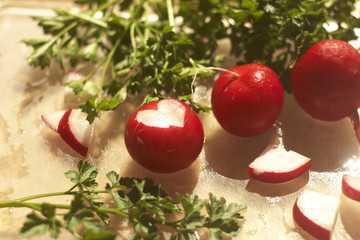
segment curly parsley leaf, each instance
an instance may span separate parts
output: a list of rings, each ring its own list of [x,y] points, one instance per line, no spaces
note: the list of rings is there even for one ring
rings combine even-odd
[[[111,224],[111,215],[127,221],[134,230],[131,239],[157,239],[165,233],[171,234],[171,239],[195,239],[195,231],[202,228],[208,229],[210,239],[221,239],[228,236],[236,236],[244,219],[240,213],[246,207],[233,203],[227,205],[224,198],[218,199],[209,193],[209,200],[203,200],[197,196],[176,194],[176,199],[172,198],[165,193],[160,185],[155,184],[151,178],[142,179],[125,177],[120,177],[118,173],[112,171],[106,174],[109,181],[103,190],[97,190],[95,180],[97,173],[97,168],[84,161],[79,161],[78,170],[71,170],[65,173],[66,177],[77,184],[69,191],[43,194],[0,202],[0,208],[9,207],[26,207],[34,210],[28,217],[21,230],[23,236],[28,237],[42,235],[49,233],[51,238],[57,238],[62,230],[67,230],[78,239],[116,239],[117,233]],[[38,203],[27,201],[45,197],[63,196],[73,196],[70,205],[53,203]],[[97,198],[101,194],[109,197]],[[178,220],[169,220],[175,217]]]
[[[65,69],[68,62],[72,67],[83,61],[96,64],[94,69],[81,81],[68,84],[76,94],[81,94],[91,89],[89,99],[81,105],[82,110],[89,115],[88,119],[90,123],[103,112],[112,110],[124,102],[129,94],[146,93],[142,104],[169,97],[174,97],[185,101],[197,111],[209,111],[210,107],[192,101],[192,79],[196,70],[208,66],[218,66],[224,59],[224,55],[218,54],[219,40],[228,40],[231,54],[237,59],[235,65],[256,62],[262,63],[270,67],[279,75],[285,89],[291,91],[289,81],[291,69],[297,58],[314,43],[323,39],[334,38],[346,41],[357,39],[354,30],[360,27],[360,20],[352,13],[355,9],[355,0],[344,1],[314,0],[297,1],[287,0],[248,0],[240,1],[218,0],[185,0],[172,3],[171,0],[153,2],[129,0],[125,1],[107,0],[76,0],[75,4],[85,5],[84,11],[76,13],[68,10],[55,10],[55,17],[34,17],[44,32],[51,37],[44,39],[27,39],[24,43],[34,48],[33,52],[28,58],[28,63],[33,66],[48,67],[53,59]],[[334,22],[339,28],[331,31],[325,27],[328,22]],[[103,71],[99,81],[93,77],[96,71]],[[158,16],[157,21],[150,21],[150,11]],[[181,24],[173,26],[175,16],[182,20]],[[201,79],[211,75],[211,71],[206,75],[198,75]],[[121,12],[127,12],[129,17],[124,17]]]

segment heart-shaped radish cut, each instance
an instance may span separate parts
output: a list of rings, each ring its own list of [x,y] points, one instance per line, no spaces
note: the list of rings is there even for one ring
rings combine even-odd
[[[202,124],[196,113],[186,104],[176,99],[166,99],[149,103],[143,106],[130,117],[125,128],[125,142],[128,152],[134,160],[144,167],[152,171],[162,173],[172,173],[186,168],[192,164],[196,159],[201,151],[203,146],[204,134]]]
[[[346,196],[356,201],[359,201],[360,203],[360,178],[358,177],[356,177],[346,174],[343,176],[342,183],[342,193]]]
[[[339,203],[339,199],[336,197],[313,191],[305,189],[301,191],[293,207],[293,216],[294,220],[299,227],[312,236],[317,239],[322,240],[329,240],[334,227],[336,221]]]
[[[90,125],[86,118],[86,114],[82,112],[78,109],[68,109],[64,114],[59,123],[58,128],[58,132],[64,141],[74,150],[81,155],[85,157],[87,154],[89,145],[91,141],[93,133],[93,124]]]
[[[62,111],[58,111],[51,113],[41,115],[41,117],[43,121],[46,125],[48,127],[52,130],[56,132],[58,131],[58,126],[61,119],[66,111],[64,110],[60,110]]]
[[[259,157],[258,157],[248,166],[248,170],[251,177],[255,179],[263,182],[272,183],[279,183],[288,181],[294,179],[298,177],[304,173],[309,170],[311,163],[311,159],[293,151],[288,151],[282,146],[268,146]]]

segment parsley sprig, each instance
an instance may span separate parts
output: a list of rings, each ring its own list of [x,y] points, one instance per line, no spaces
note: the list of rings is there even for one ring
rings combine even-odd
[[[29,237],[49,233],[52,238],[57,238],[60,234],[61,229],[65,229],[70,232],[78,239],[115,239],[117,235],[116,229],[112,229],[109,220],[110,215],[126,219],[133,228],[133,239],[158,239],[166,230],[171,234],[171,240],[190,239],[195,239],[195,231],[203,228],[208,229],[208,239],[214,240],[237,235],[241,229],[241,224],[244,220],[243,216],[239,213],[247,207],[236,203],[226,204],[225,198],[216,198],[213,194],[209,194],[209,200],[200,199],[197,195],[193,196],[188,194],[184,196],[177,194],[177,203],[149,178],[143,179],[121,177],[113,170],[106,175],[109,181],[103,190],[97,190],[98,184],[96,180],[98,173],[98,169],[85,161],[80,160],[77,170],[69,170],[65,174],[75,185],[67,191],[41,194],[8,201],[0,202],[0,208],[21,207],[33,209],[33,212],[29,214],[21,230],[22,236]],[[71,205],[29,201],[41,198],[64,195],[72,196]],[[176,220],[168,221],[170,214],[176,214]],[[162,225],[164,230],[160,231]]]
[[[134,0],[75,0],[84,10],[80,12],[74,12],[62,9],[55,10],[55,17],[33,17],[49,38],[23,40],[26,44],[33,47],[34,51],[28,58],[28,64],[44,68],[50,65],[52,59],[60,64],[61,68],[73,67],[81,62],[89,62],[94,64],[93,70],[86,74],[86,78],[66,83],[77,94],[87,95],[88,99],[79,106],[88,114],[88,119],[91,123],[101,112],[115,109],[131,94],[144,93],[143,104],[149,102],[169,97],[174,97],[188,103],[197,111],[209,111],[210,107],[193,102],[192,95],[193,91],[192,78],[197,70],[201,69],[199,78],[209,77],[214,72],[205,67],[220,65],[225,56],[217,53],[219,39],[228,39],[231,49],[231,54],[239,58],[233,65],[255,62],[263,63],[273,69],[280,77],[286,90],[290,92],[289,77],[294,62],[311,44],[324,39],[333,38],[349,41],[357,38],[353,29],[360,28],[360,20],[351,13],[355,10],[356,0],[306,0],[302,1],[284,0],[206,0],[156,1]],[[338,27],[335,31],[327,31],[324,25],[330,21],[336,23]],[[181,23],[175,25],[175,19],[179,19]],[[158,19],[152,20],[154,14]],[[98,78],[97,72],[101,73]]]

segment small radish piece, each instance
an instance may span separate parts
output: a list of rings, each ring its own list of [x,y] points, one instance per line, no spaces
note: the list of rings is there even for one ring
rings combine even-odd
[[[41,117],[43,121],[46,125],[48,127],[52,130],[56,132],[58,131],[58,126],[61,119],[66,111],[64,110],[60,110],[62,111],[59,111],[51,113],[41,115]]]
[[[342,182],[342,193],[349,198],[360,202],[360,178],[358,177],[351,176],[347,174],[346,173],[343,177]]]
[[[90,125],[86,118],[86,114],[82,112],[78,109],[68,109],[64,114],[59,123],[57,131],[65,142],[74,150],[81,155],[85,157],[87,154],[90,143],[92,138],[93,132],[93,128],[94,124]]]
[[[284,91],[281,83],[278,77],[274,71],[265,65],[252,63],[239,66],[232,68],[220,75],[213,86],[211,102],[214,115],[219,123],[225,130],[234,135],[242,137],[249,137],[258,135],[266,131],[275,123],[281,112],[284,100]]]
[[[330,240],[332,232],[334,228],[337,216],[339,201],[339,199],[335,197],[305,189],[301,191],[293,207],[293,216],[294,220],[299,227],[309,234],[315,238],[319,240]]]
[[[309,170],[311,163],[311,159],[291,150],[287,151],[284,147],[280,146],[269,146],[264,150],[262,154],[258,157],[248,166],[248,170],[251,177],[255,179],[263,182],[272,183],[280,183],[288,181],[296,178],[300,176]]]
[[[351,117],[357,110],[360,106],[360,54],[355,48],[345,41],[337,40],[324,40],[317,43],[310,47],[297,61],[291,73],[291,86],[293,94],[298,103],[308,114],[317,119],[328,121],[336,121],[346,117]]]
[[[79,80],[84,78],[86,77],[82,74],[78,72],[72,71],[71,70],[68,72],[67,81],[68,82],[69,82],[73,80]]]
[[[125,142],[128,152],[134,160],[144,167],[152,171],[160,173],[172,173],[187,168],[195,161],[202,149],[204,138],[204,133],[202,124],[196,113],[186,104],[176,99],[166,99],[146,104],[137,110],[129,119],[125,128]]]

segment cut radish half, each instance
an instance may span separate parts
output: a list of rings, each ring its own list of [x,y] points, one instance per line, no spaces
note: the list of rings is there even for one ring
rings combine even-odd
[[[293,151],[287,151],[284,147],[280,146],[268,146],[259,157],[258,157],[248,166],[248,170],[251,177],[255,179],[263,182],[272,183],[279,183],[288,181],[296,178],[308,171],[310,167],[311,163],[311,159]]]
[[[342,182],[342,193],[346,196],[356,201],[359,201],[360,203],[360,178],[358,177],[356,177],[345,174],[343,177]]]
[[[61,119],[66,111],[64,110],[60,110],[62,111],[52,112],[54,113],[45,114],[41,115],[42,120],[43,120],[47,127],[48,127],[52,130],[56,132],[58,131],[58,126]]]
[[[294,205],[293,210],[293,216],[294,220],[299,227],[312,236],[317,239],[322,240],[329,240],[335,224],[336,220],[339,202],[338,198],[321,193],[316,192],[308,190],[302,190]]]
[[[78,109],[68,109],[65,113],[61,119],[58,126],[58,132],[62,138],[70,147],[81,155],[86,157],[93,133],[93,124],[90,125],[86,118],[86,114],[82,112]]]

